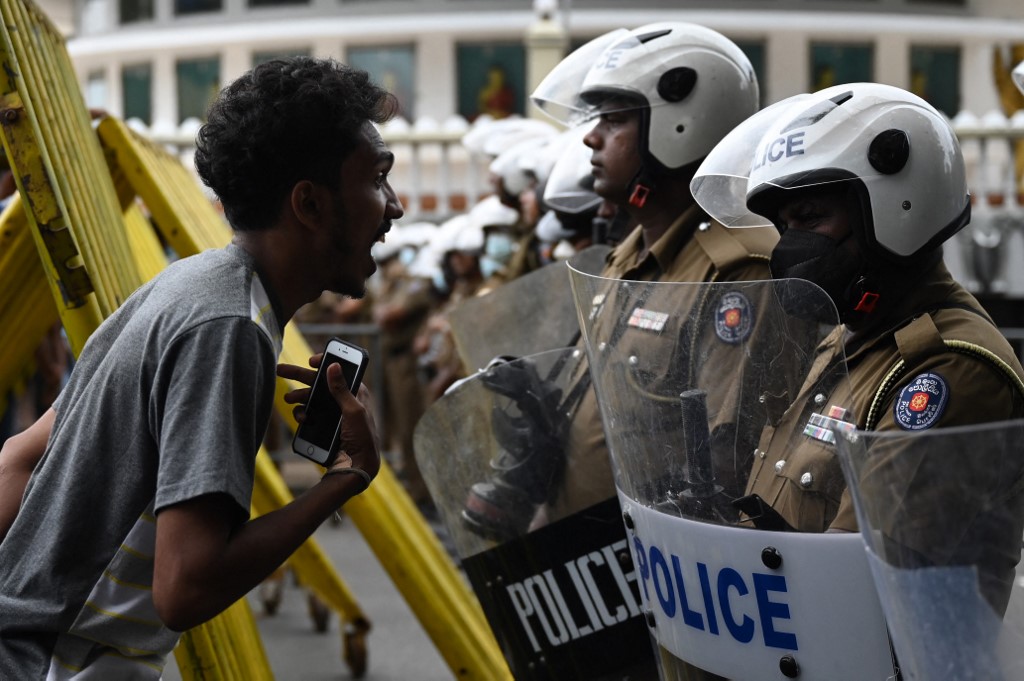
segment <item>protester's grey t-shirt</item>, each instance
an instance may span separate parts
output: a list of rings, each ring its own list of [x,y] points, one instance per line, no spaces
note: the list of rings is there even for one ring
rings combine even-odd
[[[55,407],[57,415],[47,450],[30,482],[19,515],[0,547],[0,678],[131,678],[156,678],[178,638],[156,616],[151,593],[156,514],[164,507],[206,494],[223,492],[236,502],[240,520],[248,516],[256,456],[273,406],[276,362],[281,350],[281,326],[250,256],[236,245],[180,260],[132,295],[89,339]]]

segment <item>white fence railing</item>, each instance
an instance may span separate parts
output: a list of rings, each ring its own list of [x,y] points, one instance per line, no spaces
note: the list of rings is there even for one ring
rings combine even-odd
[[[953,119],[953,126],[961,142],[968,173],[968,184],[973,197],[972,222],[948,245],[946,261],[956,276],[975,292],[1003,294],[1024,298],[1024,232],[1024,131],[1024,110],[1009,118],[995,111],[980,118],[964,111]]]

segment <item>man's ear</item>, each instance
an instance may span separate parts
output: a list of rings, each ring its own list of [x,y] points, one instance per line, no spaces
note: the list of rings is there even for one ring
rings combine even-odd
[[[303,180],[298,182],[293,186],[290,197],[291,209],[297,220],[306,226],[313,227],[318,226],[323,214],[324,203],[323,187],[308,180]]]

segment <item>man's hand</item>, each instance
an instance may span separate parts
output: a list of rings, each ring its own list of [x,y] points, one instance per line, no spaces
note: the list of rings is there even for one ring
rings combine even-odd
[[[334,364],[327,368],[326,373],[331,393],[342,409],[342,420],[340,442],[340,453],[330,469],[356,467],[368,473],[371,479],[377,475],[380,467],[379,443],[372,413],[372,399],[366,385],[360,385],[357,397],[353,395],[346,384],[341,366]]]
[[[345,382],[340,365],[333,365],[327,368],[328,387],[342,410],[341,453],[331,467],[356,467],[367,472],[371,477],[375,477],[380,468],[379,443],[373,416],[373,399],[365,385],[360,385],[357,396],[353,396]],[[278,365],[277,376],[312,386],[323,357],[321,353],[310,358],[310,369],[283,363]],[[292,413],[300,424],[305,418],[305,405],[309,398],[311,387],[290,390],[283,398],[286,403],[296,405]]]

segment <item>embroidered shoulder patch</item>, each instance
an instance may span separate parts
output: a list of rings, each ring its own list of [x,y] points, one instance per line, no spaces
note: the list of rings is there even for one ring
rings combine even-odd
[[[902,429],[915,431],[930,428],[941,418],[949,398],[949,387],[944,378],[935,373],[925,373],[917,376],[903,388],[894,405],[894,419]]]
[[[753,323],[753,310],[749,299],[741,292],[733,291],[722,295],[716,308],[715,321],[715,333],[724,342],[734,344],[742,342],[750,335]]]

